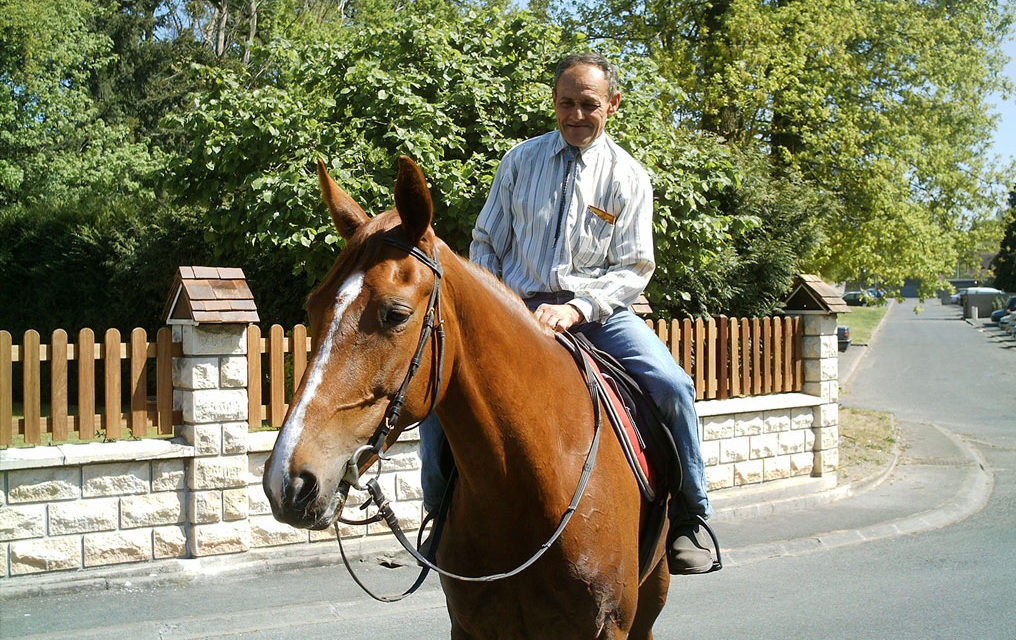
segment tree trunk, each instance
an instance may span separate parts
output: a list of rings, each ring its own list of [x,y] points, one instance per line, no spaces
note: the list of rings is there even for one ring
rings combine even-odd
[[[250,0],[249,7],[249,26],[248,37],[245,44],[242,60],[242,64],[246,67],[249,63],[250,55],[250,50],[253,45],[257,32],[258,12],[258,7],[257,0]]]

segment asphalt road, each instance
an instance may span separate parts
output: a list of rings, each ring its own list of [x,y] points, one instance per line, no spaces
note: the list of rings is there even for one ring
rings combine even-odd
[[[893,411],[901,420],[905,445],[898,465],[888,479],[864,493],[827,504],[804,503],[764,517],[716,523],[729,557],[726,569],[715,574],[673,580],[668,604],[656,626],[657,639],[697,638],[894,638],[1016,638],[1016,414],[1016,343],[1001,341],[993,331],[958,320],[958,310],[930,301],[921,315],[913,314],[913,301],[893,306],[882,329],[860,361],[841,400],[844,405]],[[420,593],[396,605],[376,604],[358,591],[341,567],[329,566],[205,577],[188,584],[167,584],[158,578],[64,594],[17,597],[0,602],[0,638],[187,638],[286,639],[327,638],[415,639],[447,637],[449,627],[437,581],[431,578]],[[365,579],[383,591],[398,591],[412,581],[406,569],[390,570],[364,561]]]

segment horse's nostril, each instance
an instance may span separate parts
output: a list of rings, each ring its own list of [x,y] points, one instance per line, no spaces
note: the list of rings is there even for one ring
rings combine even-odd
[[[290,488],[291,503],[296,510],[306,510],[316,499],[318,495],[318,483],[316,477],[312,474],[307,472],[303,472],[293,479]]]

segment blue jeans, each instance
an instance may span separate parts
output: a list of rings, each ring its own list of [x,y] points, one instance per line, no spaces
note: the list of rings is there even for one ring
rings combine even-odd
[[[644,321],[626,309],[621,309],[602,322],[580,324],[572,331],[582,333],[597,347],[615,357],[656,403],[674,439],[682,465],[683,477],[682,490],[688,513],[676,515],[700,515],[707,518],[713,513],[707,496],[703,462],[700,449],[694,385],[689,375],[676,363],[669,350]],[[445,438],[437,416],[433,414],[420,424],[421,481],[424,497],[424,508],[431,513],[439,506],[447,481],[440,468],[439,456]]]

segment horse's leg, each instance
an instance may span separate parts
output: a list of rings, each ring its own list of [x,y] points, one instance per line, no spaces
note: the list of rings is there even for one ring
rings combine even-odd
[[[662,558],[640,587],[638,597],[638,603],[634,622],[629,636],[630,640],[652,640],[652,628],[666,601],[670,582],[670,577],[665,558]]]

